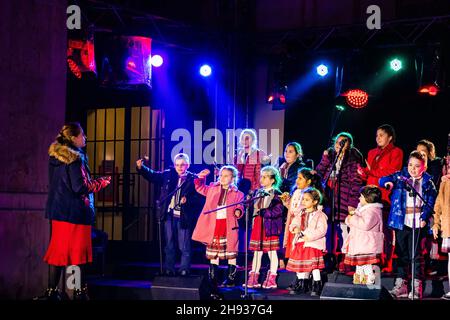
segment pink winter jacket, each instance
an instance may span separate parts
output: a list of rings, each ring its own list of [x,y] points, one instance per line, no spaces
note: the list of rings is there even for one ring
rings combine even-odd
[[[328,226],[327,221],[327,217],[325,213],[320,209],[311,213],[310,220],[307,227],[303,233],[308,239],[308,241],[305,241],[304,248],[309,247],[318,249],[324,251],[326,250],[326,235]],[[295,215],[289,227],[289,231],[293,231],[295,227],[300,228],[301,222],[301,217],[304,212],[301,214]],[[298,241],[304,241],[302,238]]]
[[[370,254],[381,254],[383,251],[383,247],[384,237],[383,230],[382,211],[383,205],[379,203],[370,203],[363,206],[359,205],[353,216],[347,216],[345,222],[350,228],[349,234],[342,248],[343,252],[351,255]]]
[[[192,239],[206,244],[212,243],[214,235],[217,211],[207,214],[203,213],[210,210],[216,209],[220,197],[221,187],[219,183],[212,183],[208,186],[205,185],[205,179],[195,179],[194,182],[196,190],[199,193],[207,197],[202,212],[199,217],[195,228],[193,232]],[[243,214],[244,210],[242,205],[227,208],[227,252],[238,252],[238,236],[239,228],[237,219],[234,213],[238,208],[241,212],[240,218]],[[226,205],[242,201],[245,195],[234,186],[230,186],[230,190],[227,195],[226,201]]]

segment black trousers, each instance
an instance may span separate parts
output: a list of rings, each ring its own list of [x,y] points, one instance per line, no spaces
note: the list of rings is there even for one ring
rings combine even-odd
[[[426,228],[416,228],[414,232],[415,240],[414,247],[415,245],[414,257],[412,257],[412,243],[413,229],[406,226],[405,225],[403,230],[395,230],[396,242],[395,248],[395,252],[397,255],[397,269],[398,277],[404,279],[408,279],[408,269],[409,271],[413,258],[415,262],[415,279],[422,279],[423,275],[423,260],[421,254],[421,241],[426,235]]]

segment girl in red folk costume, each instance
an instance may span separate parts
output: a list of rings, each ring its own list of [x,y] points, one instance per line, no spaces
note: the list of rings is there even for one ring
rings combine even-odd
[[[239,184],[238,186],[239,190],[246,194],[259,188],[260,178],[260,171],[262,166],[270,163],[270,159],[263,150],[258,149],[256,130],[251,129],[243,129],[239,138],[239,144],[236,156],[234,160],[234,163],[239,173]]]
[[[386,189],[379,185],[379,178],[390,175],[402,169],[403,159],[403,151],[394,145],[396,138],[395,129],[390,124],[384,124],[377,128],[376,139],[377,147],[369,151],[366,162],[366,167],[358,166],[358,174],[365,180],[367,185],[374,185],[381,187],[383,206],[383,218],[385,222],[388,217],[390,209],[390,195],[391,191]],[[384,244],[383,271],[390,272],[392,271],[392,255],[394,251],[394,238],[393,231],[384,226],[385,241]]]
[[[302,204],[305,207],[301,214],[295,217],[289,227],[290,231],[296,234],[293,242],[295,246],[288,262],[286,270],[297,273],[297,282],[294,288],[289,292],[292,294],[306,293],[309,289],[308,279],[312,271],[313,281],[311,296],[320,295],[322,284],[320,270],[325,267],[323,256],[326,249],[327,217],[325,213],[318,207],[322,200],[322,195],[316,188],[309,188],[303,193]]]
[[[298,216],[304,208],[301,203],[303,194],[308,188],[313,187],[322,192],[321,180],[320,176],[316,173],[311,168],[303,167],[298,172],[296,182],[296,188],[291,197],[282,198],[284,204],[288,209],[287,219],[285,227],[285,235],[283,243],[283,247],[285,248],[285,258],[289,259],[292,248],[292,241],[296,235],[289,231],[289,227],[294,217]]]
[[[353,277],[353,284],[366,284],[371,285],[375,283],[375,276],[372,265],[380,262],[383,249],[384,234],[383,233],[382,210],[383,206],[381,202],[381,191],[377,186],[369,185],[361,188],[360,193],[359,204],[355,211],[350,210],[345,222],[350,228],[349,236],[344,244],[343,249],[346,253],[344,263],[351,266],[356,266],[356,271]]]
[[[210,260],[209,275],[209,279],[212,291],[211,295],[213,299],[219,299],[217,287],[217,282],[218,268],[220,259],[228,260],[228,272],[227,279],[223,282],[223,286],[231,287],[235,286],[236,268],[236,261],[238,250],[238,231],[239,233],[238,219],[242,217],[243,213],[243,205],[238,205],[220,209],[225,206],[243,201],[244,195],[237,188],[235,184],[238,172],[233,166],[224,166],[220,169],[219,176],[219,181],[206,186],[205,179],[210,172],[206,169],[197,174],[199,178],[194,181],[197,192],[207,197],[206,201],[193,232],[192,239],[206,244],[206,257]],[[214,209],[219,209],[210,213],[205,213]]]
[[[60,300],[58,288],[62,272],[66,266],[76,265],[81,267],[92,261],[91,228],[95,217],[94,208],[93,193],[99,191],[109,185],[111,177],[103,177],[96,179],[92,179],[88,165],[87,158],[82,149],[86,144],[86,139],[82,127],[77,123],[70,123],[63,126],[55,142],[50,145],[49,152],[49,189],[46,207],[46,216],[51,222],[51,240],[44,259],[50,266],[49,286],[42,299],[55,300]],[[84,270],[81,270],[81,286],[74,291],[74,300],[88,300],[87,289],[84,279]]]
[[[258,281],[259,274],[263,253],[267,253],[270,260],[270,269],[267,273],[266,279],[262,285],[263,288],[268,289],[278,288],[276,281],[278,265],[278,257],[277,252],[280,248],[280,236],[282,229],[282,224],[283,204],[279,197],[280,193],[279,188],[282,180],[278,170],[270,165],[261,169],[261,189],[257,190],[255,194],[257,196],[267,193],[268,195],[255,201],[253,215],[254,213],[253,227],[250,240],[249,250],[254,251],[252,265],[252,269],[249,274],[248,281],[245,285],[249,288],[260,288],[261,284]]]
[[[321,180],[320,176],[316,173],[310,168],[303,167],[298,171],[296,183],[296,188],[291,198],[283,198],[283,203],[288,209],[287,218],[285,226],[285,230],[283,242],[283,248],[285,248],[285,258],[289,260],[293,247],[294,247],[292,243],[295,236],[295,234],[289,231],[289,227],[293,219],[300,214],[304,208],[301,203],[302,203],[302,198],[304,193],[308,188],[313,187],[321,191],[322,189]],[[298,282],[296,278],[287,288],[289,290],[293,289]]]

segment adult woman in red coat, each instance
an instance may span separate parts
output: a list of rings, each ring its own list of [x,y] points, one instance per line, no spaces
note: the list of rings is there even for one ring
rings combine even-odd
[[[82,128],[79,123],[67,123],[60,131],[55,141],[49,146],[49,187],[45,213],[47,218],[51,221],[51,239],[44,260],[50,267],[50,272],[47,290],[42,297],[36,298],[46,300],[60,300],[61,298],[58,288],[61,276],[65,267],[76,265],[80,267],[81,286],[74,291],[74,300],[88,300],[87,289],[84,273],[84,266],[92,261],[91,227],[95,221],[94,202],[93,193],[97,192],[109,185],[111,177],[101,177],[94,179],[91,175],[86,156],[83,149],[86,144],[86,138]]]
[[[400,170],[401,170],[403,162],[403,151],[394,145],[396,138],[395,130],[391,125],[385,124],[377,128],[376,139],[377,147],[369,151],[366,162],[367,167],[364,168],[360,166],[357,171],[363,179],[367,181],[367,185],[375,185],[380,187],[379,180],[382,177],[390,175]],[[392,257],[394,241],[392,230],[387,229],[387,225],[385,222],[384,227],[385,238],[384,259],[385,271],[391,272],[392,268]],[[386,221],[390,210],[390,190],[381,187],[383,207],[383,220]]]

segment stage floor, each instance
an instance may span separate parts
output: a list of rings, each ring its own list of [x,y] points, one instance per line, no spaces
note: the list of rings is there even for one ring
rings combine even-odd
[[[155,297],[152,293],[152,283],[159,270],[159,263],[130,263],[120,264],[110,268],[108,272],[103,276],[89,276],[89,289],[91,300],[155,300],[161,296]],[[317,300],[321,297],[313,297],[309,294],[291,295],[285,288],[295,279],[295,274],[284,270],[280,270],[277,281],[278,289],[248,289],[249,298],[255,300]],[[423,300],[440,300],[440,296],[445,292],[449,291],[447,276],[443,277],[429,276],[424,283]],[[244,289],[241,285],[244,281],[244,268],[238,267],[237,283],[240,285],[232,288],[218,288],[224,300],[240,300],[243,293]],[[330,274],[323,273],[322,276],[325,282],[348,284],[352,284],[352,273],[343,274],[335,272]],[[207,278],[208,264],[193,264],[191,271],[191,278],[193,281],[202,275]],[[382,274],[381,285],[388,290],[393,288],[394,284],[395,275],[391,274]],[[220,266],[219,271],[219,279],[224,279],[226,274],[227,266]],[[265,274],[265,270],[261,270],[261,280]],[[193,300],[192,296],[187,296],[186,300]],[[184,280],[189,281],[189,278]]]

